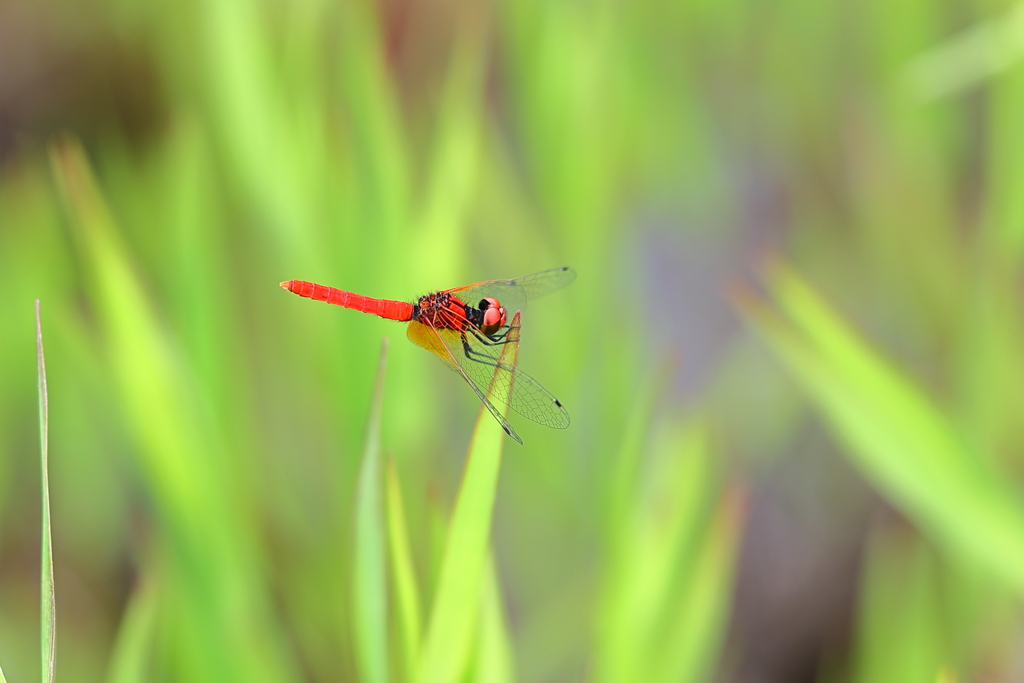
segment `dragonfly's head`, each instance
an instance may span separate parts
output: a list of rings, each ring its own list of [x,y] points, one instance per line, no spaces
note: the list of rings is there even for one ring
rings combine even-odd
[[[496,333],[506,323],[506,312],[498,300],[492,297],[488,297],[481,300],[478,307],[483,313],[483,320],[480,326],[481,331],[488,336]]]

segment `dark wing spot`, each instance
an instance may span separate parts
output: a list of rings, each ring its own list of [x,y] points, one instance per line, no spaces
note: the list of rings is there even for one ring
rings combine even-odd
[[[562,405],[557,398],[552,398],[553,402],[559,407],[563,407]]]

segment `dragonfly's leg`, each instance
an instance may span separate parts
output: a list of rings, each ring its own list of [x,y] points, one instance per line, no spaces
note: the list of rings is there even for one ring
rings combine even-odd
[[[493,341],[499,341],[505,339],[510,331],[519,329],[519,326],[512,327],[510,326],[505,329],[505,331],[499,334],[492,335],[488,338]]]
[[[506,344],[516,340],[507,339],[508,332],[512,329],[518,329],[518,327],[514,328],[511,328],[503,333],[490,336],[484,335],[477,330],[472,328],[469,329],[476,339],[486,346],[493,346]]]
[[[488,365],[494,367],[501,367],[508,369],[503,363],[500,363],[490,356],[475,350],[471,348],[464,334],[462,339],[465,356],[470,360]]]

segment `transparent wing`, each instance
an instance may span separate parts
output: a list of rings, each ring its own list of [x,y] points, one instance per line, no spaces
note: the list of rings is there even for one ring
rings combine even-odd
[[[479,397],[483,405],[499,423],[506,433],[522,445],[523,441],[514,430],[501,411],[496,408],[487,397],[487,392],[481,390],[473,379],[464,372],[461,366],[453,355],[447,343],[443,340],[442,333],[451,330],[438,330],[431,326],[420,323],[412,320],[407,327],[407,337],[413,342],[438,356],[452,369],[459,372]]]
[[[510,435],[511,428],[487,400],[488,394],[495,402],[504,403],[520,415],[532,421],[552,428],[565,429],[570,423],[568,413],[557,399],[534,379],[517,367],[519,329],[518,312],[509,328],[506,343],[490,345],[470,332],[462,333],[446,328],[439,329],[417,322],[410,323],[408,333],[411,340],[442,358],[465,378]]]
[[[459,297],[463,302],[475,306],[482,298],[493,297],[499,300],[508,311],[523,309],[528,302],[568,285],[576,278],[576,272],[567,266],[531,274],[508,280],[493,280],[476,283],[448,290],[447,291]]]

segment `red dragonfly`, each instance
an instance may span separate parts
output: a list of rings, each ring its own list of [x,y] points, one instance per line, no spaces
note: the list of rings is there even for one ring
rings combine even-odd
[[[507,280],[490,280],[425,295],[413,303],[372,298],[318,284],[295,280],[281,282],[280,286],[301,296],[376,315],[391,320],[408,322],[407,335],[413,342],[438,356],[451,368],[461,374],[506,433],[522,445],[522,440],[499,410],[489,400],[488,395],[499,398],[515,412],[532,421],[552,428],[563,429],[569,425],[569,416],[558,399],[516,366],[516,353],[506,354],[501,351],[505,345],[516,346],[519,340],[519,310],[533,299],[566,286],[576,278],[576,272],[567,266]],[[506,310],[517,311],[509,322]]]

